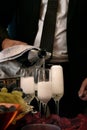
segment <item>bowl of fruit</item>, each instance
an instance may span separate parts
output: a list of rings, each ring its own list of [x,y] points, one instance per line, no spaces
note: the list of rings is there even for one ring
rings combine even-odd
[[[29,112],[31,112],[33,110],[33,106],[27,104],[24,99],[23,96],[23,92],[18,90],[20,89],[19,88],[15,89],[14,89],[11,91],[7,90],[9,89],[5,87],[2,87],[0,91],[0,129],[2,130],[6,130],[9,125],[14,122],[15,122],[20,119],[24,117],[23,116]]]
[[[20,107],[20,106],[21,105],[17,104],[12,103],[14,104],[10,103],[0,103],[0,129],[2,130],[6,130],[8,127],[12,122],[17,115],[19,111]]]

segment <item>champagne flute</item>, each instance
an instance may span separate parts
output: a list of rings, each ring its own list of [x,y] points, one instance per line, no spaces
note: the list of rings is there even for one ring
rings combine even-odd
[[[56,106],[56,112],[59,116],[59,102],[62,97],[64,93],[64,84],[63,73],[63,69],[61,65],[54,65],[51,67],[51,71],[52,85],[52,96],[55,102]]]
[[[21,70],[22,72],[20,79],[20,87],[22,88],[24,93],[26,94],[25,98],[24,98],[27,103],[30,104],[30,103],[33,99],[35,95],[34,82],[34,72],[33,71],[31,72],[30,73],[28,68],[25,68]],[[22,76],[22,74],[23,74],[23,75]]]
[[[48,69],[41,68],[40,70],[39,68],[38,75],[38,91],[37,96],[38,94],[38,98],[40,101],[40,113],[41,111],[41,103],[43,106],[45,118],[46,116],[46,110],[48,101],[51,99],[52,95],[51,79],[50,76],[50,70]]]

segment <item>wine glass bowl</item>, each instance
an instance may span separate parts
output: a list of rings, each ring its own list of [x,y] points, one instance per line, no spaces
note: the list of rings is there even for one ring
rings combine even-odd
[[[52,85],[52,96],[56,104],[57,109],[56,107],[57,113],[59,116],[59,102],[62,97],[64,93],[64,82],[63,73],[63,69],[61,65],[54,65],[51,67],[51,71]]]
[[[42,81],[44,82],[39,82],[38,85],[38,98],[39,98],[41,102],[45,103],[49,103],[47,102],[51,99],[52,95],[51,90],[50,86],[51,88],[51,83],[49,82]]]
[[[20,86],[25,94],[25,96],[26,94],[25,99],[28,104],[30,104],[31,100],[34,98],[35,94],[35,90],[34,86],[35,88],[34,83],[34,72],[29,72],[29,69],[26,69],[26,68],[22,70],[23,75],[21,75],[20,80]]]
[[[39,100],[40,100],[40,113],[41,111],[41,103],[43,105],[44,109],[44,114],[46,117],[46,110],[48,101],[51,99],[52,95],[51,79],[50,76],[50,69],[48,69],[40,68],[38,71],[38,81],[37,85],[38,89],[37,95]]]

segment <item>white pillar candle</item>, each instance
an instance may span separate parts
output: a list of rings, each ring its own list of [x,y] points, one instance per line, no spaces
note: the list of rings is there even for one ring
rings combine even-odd
[[[23,92],[27,94],[31,94],[34,93],[34,77],[21,77],[20,80],[20,86],[23,90]]]
[[[64,86],[63,75],[63,70],[62,66],[58,65],[54,65],[51,67],[51,71],[52,85],[52,93],[56,95],[61,94],[62,94],[64,90]]]

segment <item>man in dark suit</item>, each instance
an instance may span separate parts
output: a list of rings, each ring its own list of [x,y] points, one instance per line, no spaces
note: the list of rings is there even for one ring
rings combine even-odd
[[[64,96],[60,102],[60,115],[62,116],[66,116],[70,117],[75,116],[79,113],[83,112],[86,108],[87,104],[86,102],[80,100],[78,96],[78,91],[81,85],[82,81],[86,78],[87,74],[87,64],[86,60],[87,56],[87,42],[86,44],[87,38],[87,12],[87,1],[85,0],[69,0],[67,16],[67,26],[66,37],[67,41],[68,59],[68,66],[66,63],[66,68],[64,69],[65,85],[65,92]],[[0,38],[2,50],[3,49],[13,45],[22,44],[27,44],[34,45],[34,41],[38,30],[38,25],[40,14],[41,0],[23,0],[15,1],[7,0],[9,1],[3,0],[3,1],[0,5]],[[16,22],[13,22],[15,18]],[[8,31],[6,30],[7,28],[8,26]],[[5,5],[3,4],[6,3]],[[57,63],[56,61],[55,64]]]

